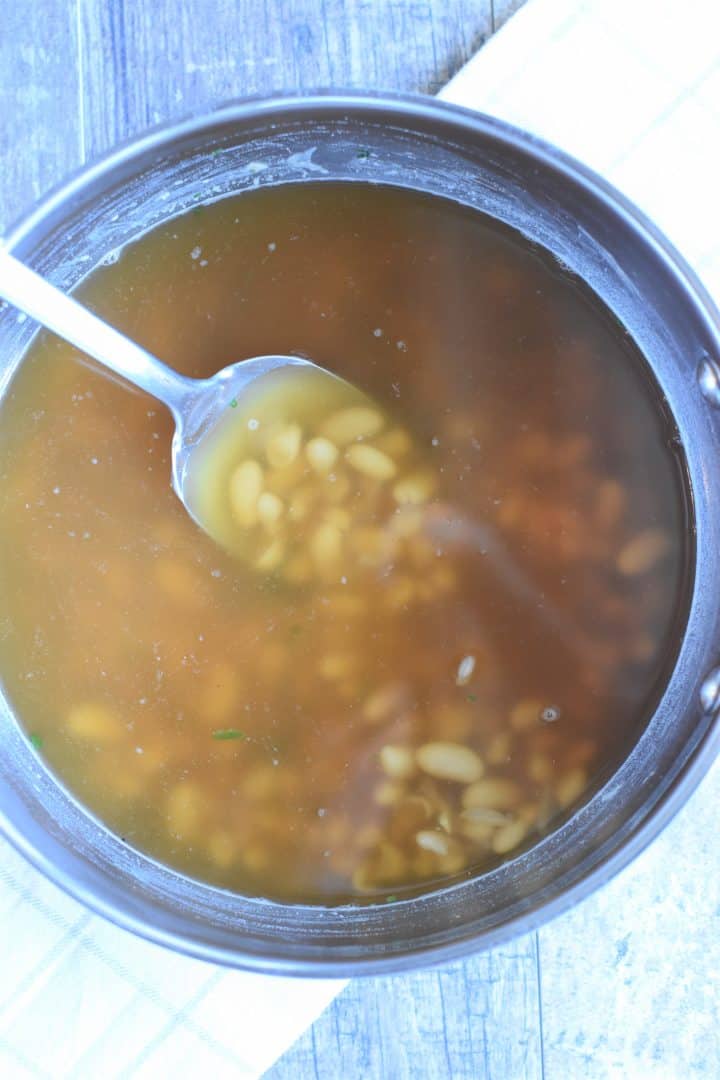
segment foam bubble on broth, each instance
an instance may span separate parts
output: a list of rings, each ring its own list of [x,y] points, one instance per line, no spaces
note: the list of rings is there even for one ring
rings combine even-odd
[[[515,235],[460,205],[398,189],[326,182],[262,189],[200,209],[124,246],[119,260],[99,268],[77,289],[80,299],[184,373],[204,378],[244,355],[304,353],[366,395],[361,402],[324,398],[325,385],[299,396],[287,371],[266,401],[238,405],[204,462],[218,485],[198,484],[196,495],[227,551],[195,525],[170,488],[171,421],[161,406],[80,363],[73,349],[47,335],[36,339],[0,406],[0,676],[21,723],[51,768],[86,805],[127,843],[194,877],[244,893],[316,903],[393,900],[496,866],[553,829],[622,758],[650,713],[674,651],[682,599],[685,521],[672,435],[631,341],[587,292]]]

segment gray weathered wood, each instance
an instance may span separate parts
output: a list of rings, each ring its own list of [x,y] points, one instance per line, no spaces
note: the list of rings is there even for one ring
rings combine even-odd
[[[401,977],[355,980],[331,1005],[308,1033],[265,1075],[267,1080],[294,1080],[298,1078],[372,1080],[540,1080],[542,1069],[536,944],[535,935],[529,935],[503,948],[452,965]]]
[[[508,20],[523,4],[526,0],[493,0],[491,7],[492,25],[492,31],[495,32],[501,28]]]
[[[71,0],[50,0],[42,3],[28,2],[3,4],[0,31],[0,229],[4,228],[30,204],[82,161],[76,10]]]
[[[79,0],[82,23],[81,39],[87,150],[94,154],[150,124],[237,96],[322,86],[351,87],[434,92],[482,44],[493,26],[491,0],[216,0],[210,5],[201,0],[157,0],[150,6],[143,0],[114,3]],[[507,2],[496,0],[504,13]]]
[[[720,1030],[718,1019],[720,952],[720,847],[717,830],[720,795],[720,761],[688,803],[653,845],[618,877],[558,920],[540,930],[543,1035],[546,1077],[603,1080],[618,1078],[709,1080],[720,1075]]]

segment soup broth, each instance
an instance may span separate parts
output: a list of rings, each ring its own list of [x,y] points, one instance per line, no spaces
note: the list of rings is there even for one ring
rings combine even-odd
[[[685,512],[674,437],[634,344],[588,291],[518,235],[453,202],[390,187],[320,182],[261,189],[200,208],[137,239],[77,287],[78,298],[177,369],[200,378],[246,356],[283,352],[306,356],[356,386],[380,420],[343,428],[343,405],[284,382],[275,398],[238,403],[234,441],[220,441],[193,482],[224,529],[239,535],[248,558],[211,540],[191,519],[170,488],[171,419],[160,404],[109,377],[50,334],[37,336],[0,406],[0,670],[6,693],[37,750],[71,791],[126,843],[193,877],[246,894],[313,903],[392,901],[498,865],[555,828],[621,760],[651,712],[672,656],[683,604]]]

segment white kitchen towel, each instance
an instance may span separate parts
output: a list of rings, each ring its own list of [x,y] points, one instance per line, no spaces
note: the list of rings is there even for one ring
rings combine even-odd
[[[4,1080],[116,1080],[165,1080],[207,1076],[215,1080],[244,1080],[260,1076],[319,1015],[345,983],[338,980],[305,981],[237,972],[176,954],[138,938],[87,911],[23,861],[6,842],[0,839],[0,1077]]]
[[[275,1061],[345,984],[335,981],[309,983],[230,972],[150,945],[94,916],[49,884],[0,840],[0,1075],[6,1080],[40,1077],[62,1080],[211,1076],[215,1079],[257,1077]],[[715,0],[531,0],[443,90],[441,97],[494,114],[550,140],[607,176],[662,227],[711,288],[720,297],[720,218],[717,207],[720,118],[720,4]]]
[[[716,297],[720,295],[720,2],[715,0],[548,0],[530,0],[440,92],[440,98],[487,112],[548,140],[605,176],[654,220],[685,257]]]

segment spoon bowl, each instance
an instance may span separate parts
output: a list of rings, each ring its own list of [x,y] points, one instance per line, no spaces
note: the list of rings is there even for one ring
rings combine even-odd
[[[227,366],[208,379],[195,379],[177,375],[185,389],[185,395],[172,401],[161,399],[170,409],[175,423],[171,459],[173,488],[190,515],[205,531],[212,532],[192,495],[192,485],[188,482],[193,472],[193,460],[201,446],[213,432],[241,407],[247,395],[262,391],[262,386],[272,382],[268,377],[291,368],[304,368],[349,387],[347,383],[305,358],[286,355],[268,355],[246,359]]]
[[[159,400],[171,411],[175,424],[171,455],[172,486],[191,517],[214,541],[264,574],[275,571],[299,546],[321,576],[332,579],[336,572],[337,527],[326,523],[339,490],[332,464],[337,458],[371,483],[370,503],[354,510],[356,521],[371,520],[396,473],[395,461],[375,446],[349,447],[384,427],[388,419],[362,391],[303,357],[277,354],[254,357],[227,366],[208,379],[195,379],[182,375],[99,318],[6,251],[0,250],[0,296],[135,386]],[[317,504],[314,514],[296,513],[291,493],[308,474],[314,474],[314,490],[304,493]],[[270,467],[271,481],[281,485],[284,500],[274,490],[262,491],[265,465]],[[324,459],[311,463],[313,448],[302,440],[315,429],[314,448]],[[289,455],[273,441],[289,436],[296,442]],[[344,478],[351,503],[357,503],[350,479]],[[288,517],[295,537],[283,535]],[[290,581],[298,577],[289,565]]]

